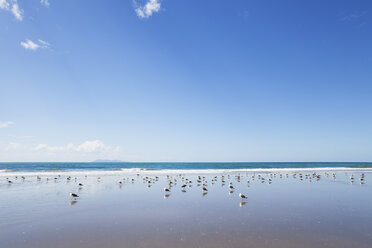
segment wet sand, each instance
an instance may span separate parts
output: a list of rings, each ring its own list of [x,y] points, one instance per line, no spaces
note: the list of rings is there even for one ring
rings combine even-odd
[[[0,177],[0,247],[16,248],[31,247],[122,247],[160,247],[296,247],[372,247],[372,201],[371,172],[365,172],[364,180],[360,180],[362,172],[309,171],[305,172],[250,173],[240,172],[200,174],[201,182],[197,182],[198,174],[167,175],[154,173],[101,175],[88,175],[68,173],[57,173],[53,176],[42,175],[41,179],[26,175],[24,180],[19,176]],[[169,186],[170,181],[174,182],[169,193],[163,190]],[[79,197],[75,199],[70,197],[69,192],[77,193]],[[246,195],[247,199],[243,200],[239,198],[239,193]],[[229,185],[230,181],[235,189],[230,193]],[[203,183],[208,191],[203,192]],[[351,183],[351,174],[355,181]],[[185,184],[184,192],[181,186]],[[79,188],[78,183],[84,184]]]

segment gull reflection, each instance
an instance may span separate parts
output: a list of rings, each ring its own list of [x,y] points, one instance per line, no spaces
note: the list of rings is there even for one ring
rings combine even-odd
[[[79,201],[73,200],[69,202],[69,206],[71,206],[77,203]]]
[[[165,200],[167,198],[170,197],[170,194],[165,194],[164,197]]]
[[[242,207],[247,204],[246,203],[245,201],[242,201],[239,203],[239,207]]]

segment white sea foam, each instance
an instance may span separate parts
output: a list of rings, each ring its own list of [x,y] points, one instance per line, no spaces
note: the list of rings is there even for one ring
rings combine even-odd
[[[187,174],[222,174],[245,173],[284,173],[307,172],[372,172],[372,168],[359,168],[337,167],[320,167],[316,168],[256,168],[234,169],[168,169],[160,170],[141,168],[116,169],[110,170],[86,170],[54,171],[39,171],[21,172],[17,172],[9,170],[0,170],[0,176],[54,176],[58,175],[65,176],[86,176],[110,176],[133,175],[139,174],[142,175],[164,175]]]

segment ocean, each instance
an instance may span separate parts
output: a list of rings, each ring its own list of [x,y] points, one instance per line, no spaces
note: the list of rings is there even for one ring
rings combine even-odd
[[[325,169],[350,169],[354,170],[363,169],[372,169],[372,163],[364,162],[201,162],[145,162],[9,162],[11,163],[1,162],[0,165],[0,172],[61,172],[65,171],[82,172],[96,171],[94,172],[115,171],[155,171],[184,170],[188,171],[197,170],[213,170],[211,171],[220,170],[264,170],[285,169],[308,170],[313,168],[318,170]]]

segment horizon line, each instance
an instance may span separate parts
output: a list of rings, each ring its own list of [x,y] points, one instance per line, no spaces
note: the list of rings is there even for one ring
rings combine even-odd
[[[246,161],[193,161],[0,161],[0,163],[372,163],[372,161],[250,161],[252,162]]]

